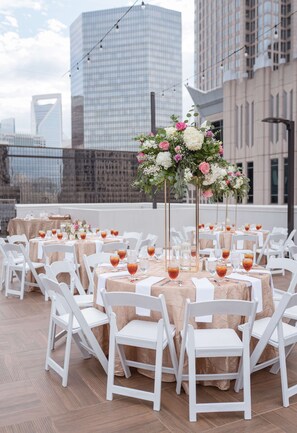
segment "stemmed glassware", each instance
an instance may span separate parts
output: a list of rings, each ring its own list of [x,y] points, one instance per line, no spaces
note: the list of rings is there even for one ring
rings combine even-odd
[[[158,262],[161,258],[163,254],[163,248],[161,247],[156,247],[155,250],[155,257]]]
[[[135,253],[130,253],[128,257],[127,258],[127,269],[131,276],[130,282],[132,282],[136,281],[136,278],[134,277],[138,269],[137,256],[137,254]]]
[[[171,260],[168,265],[167,269],[168,275],[171,281],[175,281],[179,275],[180,269],[179,262],[175,260]],[[182,283],[178,281],[177,283],[180,285]]]
[[[216,272],[219,278],[222,279],[224,278],[227,272],[227,266],[225,262],[223,261],[221,261],[217,263],[216,268]]]
[[[210,273],[213,278],[216,272],[216,270],[217,260],[213,258],[208,258],[207,263],[207,269],[209,273]]]
[[[112,254],[110,257],[110,262],[114,269],[112,270],[116,272],[118,270],[117,267],[119,264],[120,258],[118,254]]]
[[[243,268],[248,272],[250,271],[253,265],[253,258],[249,257],[244,257],[242,261]]]
[[[147,248],[147,252],[150,258],[152,259],[155,253],[155,246],[148,246]]]
[[[214,255],[216,259],[220,259],[222,254],[222,250],[218,248],[215,248],[214,251]]]
[[[232,251],[230,254],[230,261],[233,268],[234,272],[238,271],[240,268],[241,260],[241,256],[240,252]]]

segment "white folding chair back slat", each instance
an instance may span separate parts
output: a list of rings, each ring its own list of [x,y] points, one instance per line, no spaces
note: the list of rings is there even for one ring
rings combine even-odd
[[[251,356],[251,372],[257,371],[270,365],[273,366],[270,372],[277,373],[280,368],[283,407],[289,407],[289,398],[296,394],[297,394],[297,384],[293,385],[289,387],[287,373],[286,358],[297,341],[297,328],[289,324],[283,322],[282,319],[286,311],[297,307],[297,294],[293,294],[286,292],[281,299],[274,313],[271,317],[267,317],[257,320],[255,320],[251,335],[258,341]],[[262,363],[258,364],[261,356],[267,345],[270,345],[278,350],[279,356]],[[242,329],[240,325],[239,329]]]
[[[131,250],[135,250],[138,252],[141,241],[143,237],[143,233],[137,232],[124,232],[123,235],[124,242],[128,243],[129,249]]]
[[[158,240],[158,236],[153,234],[149,233],[146,238],[147,239],[150,241],[150,245],[149,243],[150,246],[154,246],[156,245]]]
[[[231,246],[231,250],[234,250],[241,253],[252,253],[254,256],[254,263],[256,260],[256,254],[258,243],[258,236],[256,235],[248,234],[250,235],[233,234],[232,237]],[[245,248],[245,247],[244,243],[247,242],[252,243],[252,249],[248,248]],[[242,246],[238,245],[239,241]]]
[[[160,410],[162,372],[173,373],[177,378],[177,359],[173,339],[175,332],[175,327],[170,325],[165,300],[163,295],[157,297],[127,292],[107,292],[102,288],[102,295],[105,307],[110,319],[109,365],[108,370],[107,393],[107,400],[112,400],[114,394],[152,401],[154,410]],[[115,353],[117,347],[126,378],[130,377],[131,373],[129,367],[133,367],[145,369],[155,372],[154,387],[154,391],[150,392],[116,385],[114,383]],[[125,325],[122,329],[118,329],[116,318],[113,307],[139,307],[144,308],[160,313],[160,319],[158,322],[143,320],[132,320]],[[121,347],[126,345],[156,350],[156,360],[155,365],[138,362],[126,359],[123,347]],[[162,367],[163,351],[168,346],[173,367]]]
[[[271,270],[272,273],[275,270],[283,270],[287,271],[291,273],[291,278],[289,286],[287,292],[291,293],[295,293],[295,289],[297,284],[297,265],[295,260],[287,258],[282,258],[270,257],[267,265],[267,269]],[[282,297],[285,292],[284,290],[281,290],[274,287],[273,292],[273,299],[278,302]]]
[[[203,255],[210,255],[213,251],[214,253],[214,249],[220,249],[220,241],[219,234],[211,233],[199,233],[199,241],[201,244],[201,241],[210,241],[212,242],[212,246],[211,247],[201,248],[199,249],[199,253]]]
[[[268,257],[267,258],[267,262],[268,262],[270,257],[284,257],[284,245],[287,238],[288,237],[284,234],[280,233],[270,233],[267,237],[264,243],[262,248],[257,249],[258,256],[257,263],[258,264],[260,264],[263,257],[264,256]]]
[[[186,242],[187,241],[192,243],[194,236],[195,230],[195,226],[183,226],[183,231]]]
[[[250,335],[256,312],[257,302],[229,300],[217,300],[191,303],[188,299],[187,301],[184,318],[184,326],[181,334],[182,338],[178,375],[176,390],[180,395],[182,381],[189,380],[189,420],[193,422],[197,420],[197,413],[210,412],[243,411],[245,419],[251,419],[250,363],[249,358],[249,353]],[[228,380],[235,379],[237,380],[243,376],[244,388],[244,392],[243,401],[239,402],[209,403],[197,403],[196,398],[196,380],[216,380],[223,379]],[[235,330],[228,328],[194,329],[192,324],[194,319],[200,316],[213,315],[213,314],[236,315],[248,318],[248,322],[243,325],[243,336],[242,341],[238,336]],[[196,374],[196,358],[217,357],[225,357],[238,355],[241,359],[238,371],[234,373],[202,374]],[[185,352],[187,352],[188,358],[188,374],[183,374]]]
[[[125,249],[127,248],[127,244],[124,242],[114,241],[116,242],[112,242],[103,244],[102,248],[102,252],[109,253],[113,253],[117,250],[121,249]]]
[[[50,318],[46,358],[45,369],[48,370],[51,368],[62,377],[62,386],[67,387],[71,348],[72,337],[85,358],[89,358],[91,354],[97,358],[107,374],[108,367],[108,361],[102,350],[91,329],[108,323],[108,318],[106,314],[94,308],[89,308],[80,310],[73,298],[66,284],[62,283],[60,284],[43,275],[41,278],[48,293],[51,293],[52,305]],[[64,330],[66,335],[66,343],[63,368],[51,357],[52,346],[52,342],[55,336],[53,331],[56,325]],[[61,310],[65,310],[66,314],[59,314]]]

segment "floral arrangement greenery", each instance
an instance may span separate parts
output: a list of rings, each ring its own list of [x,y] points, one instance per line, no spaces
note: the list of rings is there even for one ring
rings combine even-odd
[[[236,165],[231,164],[227,164],[224,170],[225,174],[222,172],[222,176],[216,184],[213,192],[216,198],[228,197],[232,196],[237,199],[241,199],[248,195],[249,187],[249,180],[242,172],[240,168]]]
[[[77,220],[72,223],[67,223],[65,227],[65,231],[69,239],[71,236],[78,240],[78,237],[79,233],[84,232],[91,232],[91,226],[88,224],[87,224],[85,220],[79,221],[81,220]]]
[[[218,189],[217,184],[226,174],[225,168],[226,164],[222,157],[223,149],[221,141],[217,140],[215,134],[211,131],[209,122],[205,122],[198,128],[193,123],[189,126],[189,121],[192,116],[196,117],[199,113],[193,113],[194,110],[190,110],[184,122],[179,122],[175,116],[171,116],[172,126],[159,130],[156,135],[151,134],[135,137],[140,143],[139,152],[137,158],[139,164],[136,181],[134,183],[135,186],[146,193],[151,194],[154,189],[159,189],[163,188],[164,182],[168,181],[177,198],[183,196],[188,184],[198,185],[204,197],[212,197],[214,191]]]

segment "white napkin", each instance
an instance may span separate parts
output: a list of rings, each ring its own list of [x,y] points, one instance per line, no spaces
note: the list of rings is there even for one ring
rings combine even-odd
[[[214,298],[214,285],[206,278],[200,278],[200,279],[193,277],[192,280],[193,283],[196,288],[196,302],[213,300]],[[195,318],[196,323],[197,322],[201,322],[210,323],[212,322],[212,315],[207,315],[209,316],[200,316]]]
[[[38,243],[38,247],[37,258],[41,260],[43,257],[43,249],[44,241],[40,241],[39,239]]]
[[[257,231],[258,240],[258,244],[259,248],[263,247],[263,232]]]
[[[101,289],[106,287],[106,282],[108,278],[112,278],[129,275],[129,272],[127,271],[122,271],[120,272],[111,272],[100,274],[98,278],[97,289],[97,294],[96,303],[99,305],[103,306],[103,302],[101,294]]]
[[[146,295],[150,295],[151,293],[151,289],[152,285],[153,285],[164,279],[164,277],[157,277],[151,276],[137,283],[136,286],[135,293]],[[150,317],[150,310],[148,309],[143,308],[139,307],[136,307],[136,314],[138,315]]]
[[[94,240],[96,247],[96,254],[99,254],[102,250],[102,249],[104,242],[100,240]]]
[[[252,299],[257,299],[258,301],[257,311],[258,313],[263,311],[262,283],[260,279],[246,275],[244,275],[236,273],[232,273],[225,277],[228,278],[244,281],[249,281],[252,285]]]

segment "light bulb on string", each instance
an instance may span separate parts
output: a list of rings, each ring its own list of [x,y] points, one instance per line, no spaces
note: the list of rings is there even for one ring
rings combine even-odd
[[[248,57],[248,51],[247,46],[245,46],[245,50],[244,55],[246,57]]]
[[[100,44],[99,48],[102,52],[103,48],[102,44]]]
[[[78,72],[79,68],[79,64],[77,63],[76,71],[77,70]]]
[[[220,69],[223,70],[224,66],[223,67],[223,63],[220,64]]]
[[[144,11],[145,8],[145,4],[144,1],[142,1],[141,6],[141,7]]]
[[[119,32],[119,25],[117,23],[115,28],[116,30],[116,32]]]
[[[176,92],[176,88],[174,86],[173,91],[174,92]]]
[[[205,78],[205,75],[203,73],[202,75],[202,80],[206,79]]]
[[[278,32],[276,27],[275,26],[274,39],[278,39]]]
[[[162,91],[162,97],[164,97],[164,91]]]
[[[70,72],[68,76],[69,76],[70,79],[71,77],[71,73]]]
[[[91,59],[90,58],[90,54],[88,54],[87,57],[87,62],[89,63]]]

